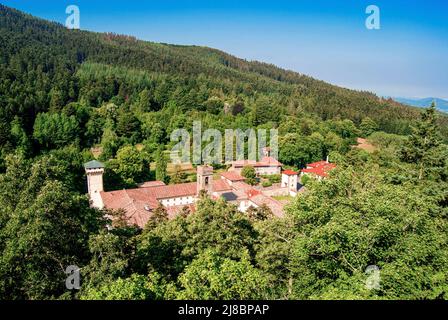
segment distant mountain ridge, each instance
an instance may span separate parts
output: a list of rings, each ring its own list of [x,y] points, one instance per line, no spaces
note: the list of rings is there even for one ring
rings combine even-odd
[[[424,107],[428,107],[433,103],[431,102],[435,102],[436,104],[437,109],[442,110],[440,111],[448,112],[448,101],[443,99],[437,98],[425,98],[421,99],[401,98],[394,98],[392,99],[400,103],[412,106],[424,108]]]

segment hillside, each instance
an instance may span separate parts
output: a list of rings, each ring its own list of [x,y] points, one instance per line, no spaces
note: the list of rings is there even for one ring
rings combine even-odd
[[[255,300],[353,300],[366,299],[423,300],[448,298],[448,145],[441,140],[440,130],[448,137],[446,119],[433,108],[423,109],[405,106],[390,99],[381,99],[370,93],[345,89],[264,63],[246,61],[214,49],[194,46],[180,46],[140,41],[132,37],[71,30],[0,5],[0,300]],[[279,156],[274,175],[256,174],[256,168],[247,165],[231,184],[218,176],[214,182],[211,170],[191,176],[167,157],[173,150],[172,131],[178,128],[191,129],[195,120],[200,120],[204,129],[278,129]],[[218,146],[211,162],[203,158],[197,162],[212,164],[215,176],[227,170]],[[280,189],[287,192],[299,186],[290,170],[301,171],[299,183],[305,187],[294,197],[269,198]],[[320,164],[322,180],[304,167],[328,157],[331,164]],[[373,272],[381,269],[381,282],[370,288]],[[97,195],[107,195],[110,202],[94,203]],[[283,218],[274,216],[287,199]],[[201,148],[210,142],[203,138]],[[145,220],[133,215],[139,211]]]
[[[0,10],[0,40],[2,44],[0,55],[2,119],[12,119],[16,114],[24,118],[27,130],[31,128],[33,119],[38,112],[50,110],[52,101],[62,106],[77,100],[84,94],[89,94],[79,83],[78,71],[86,64],[95,63],[97,69],[113,67],[121,67],[130,72],[137,69],[151,79],[146,84],[138,83],[140,92],[145,86],[150,92],[153,109],[163,108],[175,94],[178,105],[182,110],[200,109],[211,95],[219,95],[224,102],[255,99],[268,95],[276,104],[278,114],[295,114],[303,111],[314,114],[322,119],[347,118],[358,124],[365,116],[374,119],[384,131],[406,133],[409,120],[417,118],[418,110],[380,100],[373,94],[340,88],[298,73],[284,70],[268,64],[243,60],[217,50],[204,47],[171,45],[140,41],[132,37],[81,31],[68,30],[61,25],[39,19],[1,5]],[[114,89],[101,87],[96,79],[90,77],[85,86],[91,86],[94,81],[96,99],[90,99],[93,107],[119,94],[132,98],[136,93],[134,84],[128,85],[126,90],[115,83]],[[110,74],[110,81],[119,75]],[[158,97],[157,92],[164,90]]]

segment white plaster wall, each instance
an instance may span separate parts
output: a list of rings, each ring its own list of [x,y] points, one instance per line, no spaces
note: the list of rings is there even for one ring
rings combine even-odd
[[[195,198],[192,196],[184,196],[186,197],[181,197],[162,199],[161,201],[162,205],[166,206],[164,207],[169,207],[182,205],[186,205],[191,204],[195,202]]]
[[[249,207],[250,207],[252,202],[248,200],[243,200],[241,201],[240,202],[238,208],[239,211],[244,213],[245,212],[246,212]]]
[[[281,168],[279,167],[255,167],[255,170],[257,174],[262,175],[269,175],[280,174],[281,172]]]
[[[289,184],[289,176],[285,174],[282,174],[281,185],[281,187],[287,187]]]
[[[100,192],[104,191],[103,186],[103,174],[104,170],[100,169],[92,169],[87,172],[87,176],[88,192],[91,203],[91,206],[100,209],[102,209],[104,206],[101,196]]]

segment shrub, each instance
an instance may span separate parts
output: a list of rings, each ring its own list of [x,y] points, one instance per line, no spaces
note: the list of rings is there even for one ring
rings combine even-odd
[[[266,188],[267,187],[268,187],[272,186],[272,182],[268,180],[269,181],[263,181],[262,186]]]
[[[275,174],[273,175],[269,175],[268,177],[269,181],[273,184],[273,183],[277,183],[281,182],[281,175],[279,174]]]

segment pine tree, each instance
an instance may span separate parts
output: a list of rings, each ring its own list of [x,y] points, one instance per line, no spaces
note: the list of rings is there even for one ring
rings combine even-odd
[[[434,103],[422,114],[421,119],[416,125],[412,127],[412,133],[409,137],[406,145],[402,150],[402,159],[409,163],[415,163],[418,167],[418,179],[420,180],[424,178],[427,167],[436,162],[437,153],[433,151],[441,145],[441,139],[436,122],[437,118],[436,108]]]
[[[373,120],[369,117],[367,117],[363,119],[360,125],[360,129],[363,136],[366,137],[370,136],[372,133],[378,130],[378,124]]]

